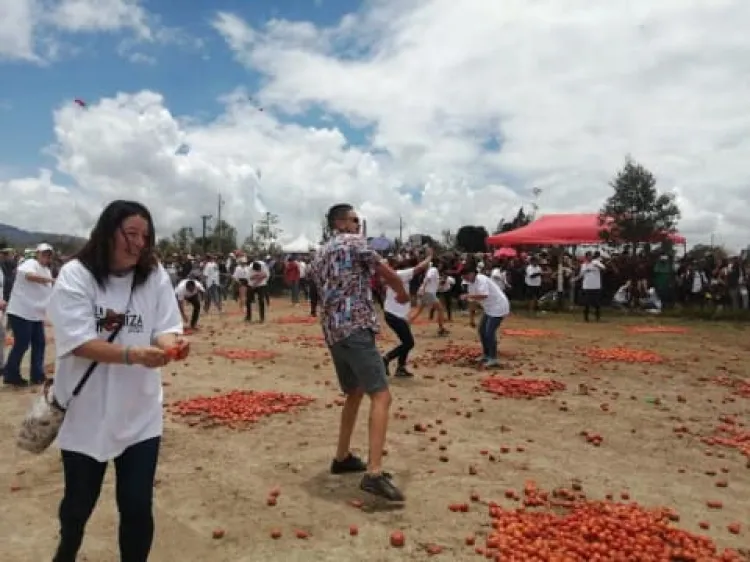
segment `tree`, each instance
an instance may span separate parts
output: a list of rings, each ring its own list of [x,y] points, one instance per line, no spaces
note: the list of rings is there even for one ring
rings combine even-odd
[[[10,247],[10,243],[3,237],[0,237],[0,249],[4,249],[5,248]]]
[[[685,258],[689,260],[699,260],[704,259],[709,256],[713,256],[716,260],[720,261],[728,258],[729,253],[724,246],[714,246],[706,244],[696,244],[685,254]]]
[[[531,223],[533,219],[531,215],[526,214],[522,205],[511,222],[507,222],[503,219],[497,224],[494,234],[505,233],[527,225]]]
[[[172,245],[182,252],[192,253],[196,240],[192,227],[182,227],[172,235]]]
[[[599,212],[599,223],[603,227],[599,234],[603,240],[611,244],[631,244],[634,249],[642,242],[659,242],[668,240],[670,234],[676,233],[676,226],[681,214],[672,194],[659,194],[656,188],[656,180],[653,174],[628,156],[623,167],[610,183],[614,191]]]
[[[220,219],[214,225],[212,238],[215,246],[219,253],[223,253],[225,251],[234,251],[237,247],[237,229],[223,219]]]
[[[328,222],[326,218],[322,218],[320,225],[321,229],[320,240],[319,244],[325,244],[329,240],[331,236],[331,232],[328,226]]]
[[[459,228],[455,237],[457,247],[466,252],[473,253],[482,252],[486,251],[486,239],[489,235],[486,229],[482,226],[465,225]]]
[[[263,248],[260,246],[258,238],[255,232],[247,236],[244,241],[242,245],[242,249],[252,256],[256,255],[262,252]]]
[[[161,258],[168,256],[174,253],[177,253],[181,250],[175,246],[172,239],[168,238],[162,238],[157,241],[157,250]]]
[[[255,238],[259,247],[267,252],[271,252],[272,248],[278,246],[277,242],[282,230],[278,227],[279,219],[278,215],[267,212],[259,222],[255,230]]]
[[[450,229],[445,229],[441,231],[441,240],[443,245],[447,248],[453,248],[456,243],[456,238]]]

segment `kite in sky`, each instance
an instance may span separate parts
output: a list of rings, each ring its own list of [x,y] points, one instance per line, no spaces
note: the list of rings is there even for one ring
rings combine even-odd
[[[184,143],[179,146],[175,152],[176,155],[185,155],[189,154],[190,150],[190,146]]]

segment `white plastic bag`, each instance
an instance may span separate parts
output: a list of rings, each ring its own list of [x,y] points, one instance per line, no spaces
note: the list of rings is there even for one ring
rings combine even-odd
[[[54,400],[52,381],[46,381],[40,393],[34,399],[21,425],[17,440],[17,447],[34,454],[40,454],[47,450],[57,436],[65,416],[65,412]]]

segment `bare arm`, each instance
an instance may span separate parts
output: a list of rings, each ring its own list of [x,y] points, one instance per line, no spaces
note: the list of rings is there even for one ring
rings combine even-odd
[[[414,268],[414,274],[417,274],[427,270],[430,266],[432,262],[433,256],[432,249],[428,250],[426,258],[416,266]]]
[[[48,284],[54,282],[53,278],[49,277],[42,276],[31,273],[26,273],[24,277],[28,281],[40,284]]]
[[[396,294],[397,300],[402,301],[408,301],[409,297],[404,284],[393,269],[389,267],[386,263],[381,261],[376,267],[376,274],[380,275],[386,285],[392,289]]]

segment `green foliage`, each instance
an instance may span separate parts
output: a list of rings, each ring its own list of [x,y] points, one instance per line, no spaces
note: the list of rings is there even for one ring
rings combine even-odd
[[[168,238],[162,238],[157,241],[157,250],[159,255],[162,259],[175,253],[179,253],[180,249],[175,245],[172,239]]]
[[[629,243],[636,247],[639,243],[651,241],[660,242],[667,239],[669,235],[675,232],[677,223],[680,217],[680,212],[672,194],[659,194],[656,188],[656,180],[653,173],[627,156],[624,166],[610,183],[614,192],[606,201],[599,213],[599,220],[602,227],[600,234],[603,240],[611,244]]]
[[[685,256],[688,259],[697,260],[704,259],[709,256],[713,256],[717,260],[721,260],[725,259],[729,256],[729,252],[722,246],[714,246],[703,244],[697,244],[688,251]]]
[[[322,244],[326,243],[331,237],[331,232],[328,226],[327,218],[322,218],[320,225],[321,230],[320,239],[319,243]]]
[[[441,231],[441,241],[442,245],[448,249],[454,248],[456,244],[456,237],[450,229],[445,229]]]
[[[212,246],[220,253],[229,252],[234,251],[237,247],[237,232],[236,228],[223,219],[214,224],[213,233],[211,237],[213,242]]]
[[[179,252],[190,253],[194,252],[194,246],[196,246],[196,238],[192,227],[182,227],[172,235],[171,244],[175,251]]]
[[[258,248],[265,252],[271,253],[274,249],[278,248],[278,239],[283,230],[278,227],[279,221],[278,215],[268,212],[260,220],[255,228],[254,235],[255,242]]]
[[[499,221],[493,234],[505,233],[527,225],[531,223],[534,218],[526,213],[522,205],[513,220],[507,223],[503,218]]]

